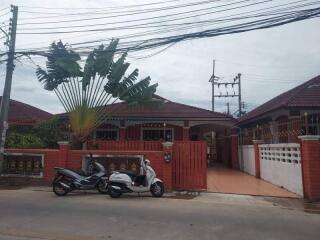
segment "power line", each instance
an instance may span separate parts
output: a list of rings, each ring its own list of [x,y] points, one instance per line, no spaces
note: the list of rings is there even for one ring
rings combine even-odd
[[[209,14],[209,13],[203,13],[205,14],[200,14],[189,16],[172,19],[168,20],[164,20],[147,23],[138,24],[123,26],[116,27],[110,28],[94,29],[76,30],[72,31],[71,33],[76,32],[95,31],[117,30],[130,29],[157,27],[179,26],[184,26],[192,24],[203,23],[209,23],[212,21],[208,20],[193,22],[186,22],[167,25],[161,24],[162,23],[170,22],[178,20],[184,20],[190,18],[202,16]],[[108,24],[94,24],[90,25],[84,25],[59,27],[55,27],[51,28],[50,27],[44,28],[23,28],[20,30],[41,30],[46,29],[44,30],[57,29],[72,28],[93,26],[106,25],[110,25]],[[234,7],[232,8],[220,10],[212,12],[210,12],[210,14],[215,13],[223,12],[236,9],[263,3],[264,2],[271,1],[269,0],[264,0],[264,1],[257,3]],[[69,31],[60,32],[62,31],[59,32],[41,32],[41,34],[63,33],[70,33]],[[18,34],[39,34],[37,33],[31,33],[21,32]],[[221,7],[227,5],[222,5],[220,6],[216,6],[215,8]],[[158,23],[162,25],[150,25],[152,24],[156,24]],[[152,18],[147,18],[150,19],[154,19],[158,17],[154,17]],[[141,20],[137,20],[140,21],[145,20],[147,19],[143,19]],[[125,23],[123,22],[116,22],[119,23]],[[249,0],[243,0],[246,1],[251,1]],[[115,23],[111,23],[109,24],[113,24]],[[162,17],[164,16],[159,16]],[[129,21],[124,21],[127,22]]]
[[[119,48],[117,52],[126,51],[136,51],[163,46],[169,44],[173,42],[178,42],[192,39],[205,38],[229,34],[237,33],[269,28],[307,19],[312,18],[320,14],[320,8],[313,8],[315,9],[302,10],[296,11],[289,14],[285,14],[284,16],[277,16],[239,24],[230,25],[225,27],[213,29],[186,34],[175,35],[167,37],[146,39],[137,41],[131,41]],[[27,54],[45,54],[45,51],[38,51],[32,52],[24,52]],[[79,52],[83,54],[88,54],[88,51]]]
[[[84,15],[89,14],[100,14],[107,15],[103,17],[89,18],[72,19],[68,20],[60,20],[63,22],[85,21],[92,20],[101,19],[105,19],[119,17],[125,17],[144,14],[154,12],[164,11],[173,9],[176,10],[178,9],[187,7],[200,5],[213,3],[223,1],[225,0],[207,0],[203,1],[190,3],[171,6],[162,7],[158,8],[144,8],[141,10],[137,10],[113,11],[109,11],[105,13],[103,12],[88,12],[84,14]],[[36,19],[43,18],[54,18],[63,16],[66,17],[74,17],[74,15],[83,15],[83,14],[82,13],[72,14],[51,13],[53,14],[57,14],[57,15],[42,17],[36,17],[22,18],[22,20]],[[45,23],[38,22],[24,23],[19,25],[41,24],[52,23],[60,23],[60,21],[52,21],[50,22],[43,22]],[[108,16],[108,15],[112,14],[116,14],[114,13],[123,13],[121,14]]]
[[[138,32],[138,33],[126,35],[116,36],[116,38],[124,39],[131,38],[137,36],[142,36],[146,34],[150,35],[159,34],[164,32],[168,32],[182,30],[187,28],[183,27],[185,28],[174,28],[168,29],[167,26],[164,30],[148,31]],[[256,10],[244,12],[245,13],[249,13],[260,12],[264,10],[271,9],[278,7],[288,6],[289,5],[298,3],[303,1],[299,0],[301,1],[296,1],[291,3],[283,4],[278,5]],[[276,9],[275,11],[270,11],[264,12],[263,14],[270,14],[277,11],[290,10],[290,9],[305,6],[305,4],[303,5],[297,5],[280,9]],[[84,42],[83,43],[89,43],[99,42],[103,41],[110,40],[110,38],[103,38],[105,39],[100,39],[92,41],[88,41]],[[229,17],[234,16],[238,16],[244,13],[238,13],[236,14],[229,15]],[[218,21],[219,19],[220,18],[216,18],[214,19],[208,20],[208,22],[214,21]],[[74,43],[70,45],[77,45],[82,44],[82,43],[82,42],[78,43]],[[35,48],[38,50],[45,49],[48,47],[43,47],[41,48]],[[63,39],[70,39],[75,37],[66,37]],[[308,3],[310,4],[314,4],[314,2],[312,3]],[[223,22],[223,19],[219,20]],[[262,13],[260,16],[263,16]],[[82,35],[77,36],[78,37]],[[33,50],[35,50],[34,47]],[[257,15],[252,15],[255,16]],[[42,42],[37,42],[40,43]]]
[[[26,5],[20,5],[19,7],[25,8],[29,8],[46,9],[64,9],[68,10],[79,9],[99,9],[103,8],[104,9],[108,9],[113,8],[111,9],[118,8],[131,8],[148,6],[153,5],[158,5],[166,3],[177,2],[181,0],[170,0],[168,1],[163,1],[152,3],[147,3],[131,5],[123,5],[117,6],[111,7],[113,6],[103,7],[90,7],[82,8],[72,7],[68,8],[64,7],[63,8],[55,7],[30,6]]]
[[[125,26],[110,28],[99,28],[91,29],[79,30],[67,31],[63,31],[35,32],[20,32],[17,34],[33,34],[31,35],[38,34],[68,34],[80,32],[91,32],[111,30],[131,29],[142,28],[147,28],[149,23],[145,24],[140,24]],[[259,4],[264,3],[269,1],[271,0],[265,0],[261,2],[244,5],[239,6],[227,9],[206,13],[190,16],[173,19],[176,20],[182,20],[193,17],[197,17],[206,15],[214,13],[222,12],[242,8]],[[153,24],[156,23],[161,23],[166,22],[168,21],[159,21],[157,22],[153,22]],[[239,1],[242,2],[246,2],[251,0],[242,0],[244,1]],[[185,23],[179,23],[181,24],[176,24],[179,25],[185,25]],[[164,25],[160,25],[161,28]],[[57,29],[58,27],[54,28],[52,29]],[[157,27],[155,26],[150,26],[153,27]],[[222,5],[225,6],[227,5]]]
[[[2,17],[7,15],[11,12],[7,12],[5,13],[0,15],[0,17]]]
[[[85,15],[102,14],[107,15],[117,13],[130,13],[139,14],[146,13],[150,11],[157,11],[174,9],[192,6],[200,5],[204,4],[217,2],[221,1],[225,1],[223,0],[203,0],[199,2],[185,3],[178,5],[171,5],[153,8],[146,8],[144,5],[143,9],[132,10],[124,9],[120,11],[107,10],[103,10],[103,8],[101,8],[97,11],[81,12],[69,12],[71,11],[65,12],[47,12],[43,11],[39,12],[29,11],[20,11],[26,13],[31,13],[32,15],[37,14],[44,14],[48,16],[49,17],[58,17],[65,16],[67,17],[82,14],[80,15]],[[23,18],[23,20],[27,19],[28,18]],[[46,18],[44,17],[38,17],[41,18]],[[33,17],[29,19],[34,19]],[[49,16],[52,15],[54,16]]]
[[[185,14],[193,13],[197,12],[206,11],[220,7],[228,6],[244,2],[252,1],[250,0],[240,0],[242,1],[237,1],[232,3],[220,5],[218,6],[206,7],[198,9],[192,10],[176,13],[167,14],[159,16],[155,16],[147,18],[141,19],[144,20],[155,19],[164,17],[168,18],[169,17],[177,16]],[[40,22],[26,23],[21,24],[19,25],[36,24],[55,24],[71,22],[81,22],[86,21],[97,20],[115,18],[123,16],[127,17],[131,15],[132,14],[127,14],[125,13],[121,15],[116,15],[99,17],[83,18],[79,19],[67,20],[54,21],[44,22],[38,23]],[[213,2],[219,2],[224,0],[216,0]],[[125,22],[131,22],[130,20],[126,20]],[[273,1],[271,0],[264,0],[265,2],[268,1]],[[205,15],[213,13],[211,12],[207,13]],[[207,1],[203,1],[207,3],[209,2]],[[177,9],[177,7],[176,7],[172,9]],[[143,12],[146,13],[150,13],[148,12]],[[197,16],[201,16],[199,15],[194,15]]]

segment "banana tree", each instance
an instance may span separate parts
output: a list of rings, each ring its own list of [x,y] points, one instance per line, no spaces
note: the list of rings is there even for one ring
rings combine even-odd
[[[72,130],[75,137],[82,142],[87,139],[91,132],[114,114],[115,108],[107,112],[103,106],[114,103],[118,101],[124,101],[130,104],[153,103],[159,104],[159,100],[152,97],[156,90],[157,84],[150,84],[151,78],[147,77],[141,80],[137,80],[139,73],[137,68],[127,75],[125,75],[130,65],[126,60],[127,52],[123,53],[116,59],[117,47],[119,40],[111,40],[108,46],[102,45],[92,51],[86,58],[84,64],[81,64],[81,59],[80,55],[61,42],[52,43],[49,51],[47,55],[46,68],[37,67],[36,74],[38,79],[43,85],[44,89],[54,92],[68,114]]]

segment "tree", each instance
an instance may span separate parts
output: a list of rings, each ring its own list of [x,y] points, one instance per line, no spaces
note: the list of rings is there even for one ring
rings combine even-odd
[[[86,59],[83,68],[80,63],[81,59],[79,54],[70,49],[60,41],[56,43],[51,44],[49,53],[47,54],[46,71],[39,66],[36,72],[38,79],[43,85],[44,89],[50,91],[54,91],[60,101],[68,114],[72,130],[76,138],[81,141],[85,141],[90,133],[98,126],[107,119],[112,116],[114,109],[107,112],[103,106],[114,103],[117,101],[124,101],[130,104],[147,103],[158,103],[162,100],[152,98],[158,84],[150,85],[150,76],[138,81],[138,69],[133,70],[129,75],[125,76],[125,74],[130,65],[126,60],[127,52],[122,53],[116,60],[114,60],[119,40],[115,39],[106,47],[102,45],[90,52]]]
[[[64,136],[68,134],[68,129],[67,125],[63,122],[63,120],[56,116],[55,116],[51,118],[40,122],[35,125],[31,130],[34,135],[41,139],[45,148],[57,148],[58,146],[58,141],[69,137]]]

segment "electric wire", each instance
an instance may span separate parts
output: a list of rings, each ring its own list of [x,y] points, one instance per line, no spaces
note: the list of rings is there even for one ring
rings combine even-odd
[[[99,17],[83,18],[79,19],[67,20],[54,21],[44,22],[38,23],[40,22],[25,23],[19,25],[42,24],[52,24],[72,22],[79,22],[95,20],[107,19],[120,17],[123,16],[127,17],[131,14],[125,14],[127,13],[120,15],[116,15]],[[158,16],[154,16],[151,18],[147,18],[147,19],[151,19],[164,17],[168,18],[169,17],[177,16],[185,14],[194,13],[196,12],[207,11],[211,9],[216,9],[214,8],[219,7],[228,6],[244,2],[248,2],[252,0],[242,0],[240,1],[236,1],[231,3],[225,4],[218,6],[206,7],[198,9],[191,10],[182,12],[174,13]],[[129,20],[125,21],[128,22],[132,22]],[[273,1],[271,0],[264,0],[267,1]],[[221,0],[215,0],[218,1],[223,1]],[[210,12],[206,14],[206,15],[211,13]],[[146,19],[142,19],[145,20],[147,20]]]
[[[170,10],[174,9],[175,10],[182,8],[212,3],[219,2],[225,0],[205,0],[205,1],[189,3],[185,4],[155,8],[145,8],[141,10],[132,10],[116,11],[100,12],[94,11],[96,12],[87,12],[83,14],[81,13],[51,13],[56,15],[42,17],[44,16],[35,17],[19,18],[22,20],[26,20],[43,18],[47,19],[59,17],[68,17],[66,18],[73,17],[79,15],[93,14],[95,15],[99,14],[108,15],[104,17],[98,17],[94,19],[98,19],[112,18],[119,17],[125,17],[144,14],[148,13],[155,12]],[[60,20],[64,22],[83,21],[92,20],[92,18],[82,18],[80,19]],[[23,25],[32,24],[44,24],[42,23],[36,22],[32,22],[30,23],[26,23]],[[50,22],[44,22],[47,23],[60,23],[60,21],[52,21]],[[107,16],[110,14],[114,14],[116,13],[122,13],[122,14]]]
[[[56,34],[67,33],[83,32],[94,31],[92,32],[101,31],[109,31],[114,30],[133,29],[141,28],[156,27],[163,27],[163,26],[167,27],[169,25],[156,25],[150,26],[150,24],[169,22],[177,20],[183,20],[191,18],[196,17],[202,16],[210,14],[223,12],[237,9],[255,5],[270,1],[271,0],[264,0],[261,2],[255,3],[239,6],[221,10],[219,10],[207,13],[194,15],[190,16],[177,18],[168,20],[156,21],[156,22],[140,24],[136,24],[111,28],[101,28],[80,30],[66,31],[59,31],[53,32],[55,31],[45,32],[40,32],[40,34]],[[38,32],[19,32],[16,34],[39,34]],[[35,30],[40,30],[57,29],[57,27],[53,27],[55,28],[35,28],[37,29],[31,28]],[[178,23],[175,25],[185,25],[189,23],[187,23]],[[58,28],[60,29],[67,28],[71,28],[69,26]],[[243,0],[239,2],[246,2],[250,0],[248,0]],[[148,19],[153,19],[158,17],[153,17],[155,18],[150,18]],[[226,5],[222,5],[221,7],[224,6],[228,6]],[[21,30],[27,30],[22,28]],[[80,26],[74,26],[77,27],[82,27]],[[221,6],[217,6],[215,8],[219,7]],[[194,24],[193,22],[190,24]],[[26,29],[29,30],[31,29]]]
[[[166,3],[177,2],[181,1],[179,0],[170,0],[166,1],[163,1],[151,3],[144,3],[132,5],[122,5],[118,6],[98,7],[92,7],[80,8],[74,7],[70,8],[62,7],[61,8],[57,7],[52,7],[34,6],[22,5],[19,7],[28,8],[45,9],[62,9],[66,10],[81,9],[99,9],[104,8],[102,9],[117,8],[128,8],[143,7],[153,5],[158,5]]]
[[[133,34],[116,36],[114,37],[122,39],[125,38],[129,38],[146,34],[154,34],[161,33],[164,31],[160,31],[156,30],[157,31],[151,31],[139,32],[135,34]],[[274,11],[288,10],[296,7],[300,7],[304,5],[295,5],[297,6],[288,7],[285,9],[277,9]],[[256,9],[258,10],[248,11],[244,13],[249,13],[258,12],[264,10],[264,9]],[[97,43],[98,42],[108,40],[110,40],[110,37],[109,39],[103,38],[105,39],[100,39],[96,40]],[[271,6],[273,7],[264,8],[267,9],[271,9],[277,7],[279,6]],[[243,14],[241,13],[237,13],[239,14],[228,15],[231,16],[235,16]],[[284,4],[278,5],[281,6],[285,6],[293,3],[287,3],[289,4]],[[95,41],[87,41],[83,43],[91,43],[95,42]],[[76,37],[65,37],[65,39],[71,39]],[[263,14],[271,14],[271,12],[266,12]],[[300,1],[292,2],[295,3],[302,2],[301,0]],[[175,28],[172,30],[180,30],[176,28]],[[75,45],[80,43],[73,43]],[[83,34],[81,35],[86,35],[87,37],[87,34]],[[43,42],[37,42],[40,43],[45,43]],[[167,27],[165,31],[168,30]],[[42,48],[38,48],[36,49],[40,49]],[[213,20],[217,20],[217,17],[216,19]],[[77,38],[79,37],[77,36],[76,36]],[[79,36],[81,36],[80,34]]]

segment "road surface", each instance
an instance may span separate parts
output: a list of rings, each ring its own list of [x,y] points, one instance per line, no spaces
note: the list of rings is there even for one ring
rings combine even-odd
[[[0,190],[0,239],[13,240],[22,240],[39,239],[51,240],[55,239],[64,240],[123,239],[156,240],[173,239],[177,240],[214,239],[235,239],[239,240],[274,239],[288,240],[303,239],[320,239],[320,214],[304,212],[301,200],[295,200],[251,197],[238,195],[205,194],[195,197],[184,197],[178,200],[176,196],[157,199],[150,197],[127,196],[119,199],[112,199],[107,196],[93,193],[77,193],[64,197],[56,197],[49,189],[27,188],[15,190]]]

